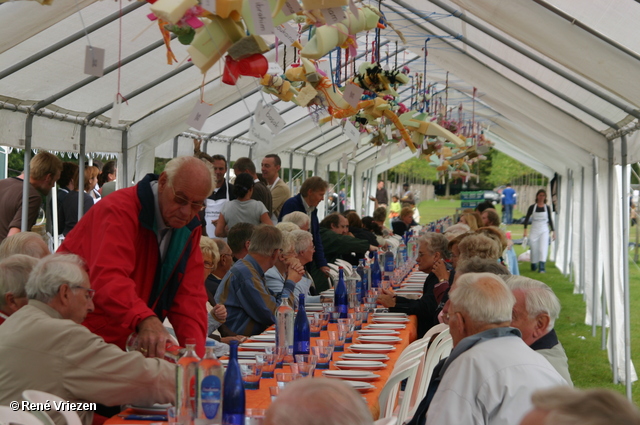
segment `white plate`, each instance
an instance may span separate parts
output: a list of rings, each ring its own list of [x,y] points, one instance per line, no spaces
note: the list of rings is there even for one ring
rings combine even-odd
[[[385,329],[363,329],[358,331],[357,330],[358,335],[399,335],[399,332],[395,330]]]
[[[276,331],[274,330],[266,330],[266,331],[262,333],[268,335],[275,335],[276,333]]]
[[[385,344],[380,344],[368,343],[366,344],[353,344],[347,347],[349,350],[355,352],[364,352],[383,353],[387,353],[395,350],[396,349],[393,345]]]
[[[350,353],[346,352],[339,357],[343,360],[360,360],[381,361],[388,361],[389,357],[385,354],[369,353]]]
[[[264,351],[238,351],[238,357],[241,359],[255,359],[255,356],[258,354],[264,354]]]
[[[369,383],[356,381],[355,381],[346,380],[342,381],[350,385],[356,390],[362,393],[370,391],[376,388],[375,386]]]
[[[247,342],[240,344],[239,347],[244,349],[259,350],[264,351],[266,347],[271,346],[271,347],[275,347],[275,343],[253,342]]]
[[[344,370],[324,370],[323,375],[330,378],[335,378],[352,380],[359,381],[370,381],[375,380],[380,378],[380,376],[371,372],[366,371]]]
[[[342,361],[335,361],[334,364],[338,369],[345,370],[377,370],[385,368],[387,366],[382,362],[378,361],[348,360]]]
[[[419,289],[423,289],[424,287],[424,285],[423,284],[413,283],[408,283],[401,285],[401,289],[406,288]]]
[[[374,317],[407,317],[407,315],[406,313],[396,312],[378,312],[373,314]]]
[[[364,328],[367,329],[387,329],[398,330],[402,330],[406,328],[406,325],[401,324],[383,323],[378,323],[374,324],[370,324]]]
[[[167,414],[167,409],[173,405],[168,403],[166,404],[155,404],[151,406],[140,406],[130,405],[129,407],[137,414],[146,415],[150,415]]]
[[[317,312],[321,312],[323,311],[323,307],[322,305],[316,306],[317,305],[310,306],[312,305],[306,305],[305,308],[307,312],[312,312],[312,313]]]
[[[256,363],[255,357],[252,359],[238,359],[238,363],[241,364],[251,364]],[[228,365],[229,359],[221,359],[220,361],[223,366],[225,367]]]
[[[249,340],[260,342],[274,342],[275,344],[275,334],[260,334],[258,335],[254,335],[250,337],[249,336]]]
[[[378,316],[374,316],[373,318],[373,322],[378,323],[406,323],[410,321],[407,317],[394,317]]]
[[[364,335],[357,338],[358,341],[364,343],[383,343],[396,344],[402,341],[402,339],[398,337],[394,336],[374,335]]]
[[[421,297],[423,294],[423,292],[407,291],[396,291],[396,294],[406,297],[412,296],[417,297]]]

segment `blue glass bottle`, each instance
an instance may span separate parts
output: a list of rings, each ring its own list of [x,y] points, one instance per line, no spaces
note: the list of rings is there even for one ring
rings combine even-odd
[[[245,392],[241,372],[238,361],[238,341],[230,341],[230,355],[226,372],[224,376],[223,395],[222,425],[244,425],[245,417]]]
[[[381,284],[381,272],[378,255],[378,251],[374,251],[374,257],[373,262],[371,265],[371,288],[379,288]]]
[[[389,284],[389,285],[393,284],[393,275],[395,266],[394,255],[390,250],[383,254],[384,271],[383,280]]]
[[[298,311],[295,318],[294,327],[294,355],[301,354],[310,354],[310,327],[305,308],[305,295],[301,294],[299,296]]]
[[[359,303],[362,304],[363,302],[363,298],[368,295],[368,271],[365,265],[365,259],[360,259],[359,264],[357,268],[357,272],[360,278],[359,284],[360,288],[360,292]]]
[[[344,279],[344,271],[341,266],[339,269],[339,277],[338,282],[334,290],[334,306],[340,314],[340,318],[348,318],[348,297],[346,285]]]

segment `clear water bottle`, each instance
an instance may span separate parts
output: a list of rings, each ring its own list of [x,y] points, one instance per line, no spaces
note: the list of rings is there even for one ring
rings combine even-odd
[[[179,421],[184,424],[188,424],[192,423],[196,416],[196,375],[198,363],[200,360],[195,351],[195,339],[189,337],[186,342],[186,347],[184,353],[177,362],[176,375],[176,415]]]
[[[395,267],[394,256],[390,249],[383,254],[384,274],[383,278],[385,283],[389,285],[393,285],[393,275]]]
[[[230,357],[228,362],[227,369],[224,375],[222,410],[222,425],[244,425],[245,417],[245,392],[240,367],[238,361],[238,341],[230,341]]]
[[[294,355],[301,354],[309,354],[310,350],[310,327],[305,308],[305,294],[299,294],[299,305],[294,324]]]
[[[336,311],[340,313],[340,318],[348,318],[348,295],[346,286],[344,278],[344,271],[341,266],[339,269],[339,277],[338,282],[334,290],[334,304]]]
[[[282,298],[281,304],[279,306],[276,310],[276,347],[285,347],[286,351],[285,352],[293,351],[294,341],[294,310],[289,304],[288,298]]]
[[[364,297],[368,296],[368,292],[369,282],[368,284],[370,269],[365,263],[365,259],[360,259],[359,264],[357,268],[357,272],[360,277],[361,297],[359,298],[359,302],[362,303]]]
[[[374,251],[374,256],[373,261],[371,265],[371,288],[379,288],[381,285],[382,278],[379,260],[378,251]]]
[[[361,273],[357,270],[359,266],[353,266],[353,276],[357,277],[356,286],[355,291],[356,289],[356,293],[357,299],[359,304],[362,304],[362,299],[364,296],[365,291],[363,288],[363,282]],[[363,260],[360,260],[361,264]]]
[[[223,369],[221,364],[214,353],[215,341],[208,340],[206,344],[206,351],[205,355],[200,362],[197,369],[197,389],[196,393],[197,411],[197,417],[195,421],[195,425],[221,425],[222,413],[220,408],[222,400]]]

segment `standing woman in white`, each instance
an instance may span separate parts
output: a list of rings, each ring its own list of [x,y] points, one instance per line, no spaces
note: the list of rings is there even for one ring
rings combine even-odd
[[[540,189],[536,194],[536,203],[530,206],[527,212],[524,225],[524,232],[523,237],[527,237],[527,226],[531,217],[531,232],[529,236],[529,243],[531,251],[531,268],[533,272],[537,270],[541,273],[545,273],[545,266],[550,240],[555,239],[554,230],[551,214],[551,208],[546,205],[547,195],[545,189]]]

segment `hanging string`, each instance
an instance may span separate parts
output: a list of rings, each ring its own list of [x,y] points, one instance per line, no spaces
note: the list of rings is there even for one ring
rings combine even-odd
[[[365,62],[368,62],[368,52],[369,40],[368,42],[369,36],[369,31],[367,31],[365,37],[365,57],[364,55]]]
[[[477,91],[477,87],[473,87],[473,92],[472,115],[472,127],[474,139],[474,143],[476,139],[475,128],[475,103]]]
[[[348,48],[346,49],[345,50],[344,66],[344,70],[345,82],[349,77],[348,73],[349,59],[349,48]]]
[[[340,87],[340,83],[342,79],[341,72],[342,68],[341,63],[341,54],[340,47],[338,47],[334,50],[336,53],[336,60],[335,75],[335,79],[334,84]]]
[[[120,99],[121,103],[122,101],[127,102],[127,101],[121,93],[121,85],[122,53],[122,22],[123,18],[122,9],[122,0],[119,0],[119,31],[118,54],[118,62],[117,85],[117,90],[116,99]]]
[[[376,46],[377,50],[376,55],[378,65],[380,62],[380,52],[381,30],[377,25],[376,30]],[[382,0],[378,0],[378,10],[381,11]],[[382,16],[379,20],[379,23],[383,23],[383,19]]]
[[[395,44],[395,57],[394,70],[398,71],[398,42],[396,39]]]
[[[278,37],[275,37],[275,62],[276,64],[279,60],[279,41]]]
[[[445,94],[445,120],[448,112],[448,98],[449,78],[449,71],[447,71],[446,74]]]
[[[282,67],[283,71],[286,70],[287,64],[286,57],[287,53],[287,49],[285,44],[283,54],[283,65]],[[295,47],[294,50],[295,52]]]

